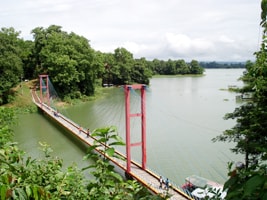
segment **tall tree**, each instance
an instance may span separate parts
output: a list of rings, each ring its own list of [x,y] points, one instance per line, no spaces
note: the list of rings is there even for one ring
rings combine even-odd
[[[18,38],[20,33],[14,30],[16,29],[12,28],[2,28],[0,32],[0,75],[1,73],[0,80],[0,105],[10,102],[12,99],[12,93],[11,88],[15,86],[20,82],[21,78],[23,75],[23,63],[21,58],[22,56],[22,48],[23,40]]]
[[[113,66],[115,66],[115,59],[112,53],[104,53],[103,56],[103,62],[104,62],[102,70],[100,77],[102,78],[102,85],[108,84],[106,85],[114,84],[115,77],[117,76],[114,69],[113,70]]]
[[[61,26],[51,25],[46,29],[38,27],[33,30],[35,46],[36,74],[48,73],[58,93],[63,97],[70,96],[68,97],[79,98],[81,94],[89,95],[94,94],[95,81],[99,65],[93,62],[94,56],[94,52],[90,46],[87,39],[74,33],[69,34],[66,32],[61,30]]]
[[[140,59],[136,59],[133,67],[131,71],[131,77],[132,81],[136,83],[149,84],[149,78],[153,77],[152,76],[152,72],[149,67],[148,64],[148,62],[144,59],[146,58],[142,58]]]
[[[237,142],[236,146],[231,150],[236,153],[240,153],[245,155],[245,166],[249,167],[250,164],[255,163],[258,159],[263,160],[267,159],[266,153],[267,133],[267,109],[266,105],[267,97],[267,66],[266,62],[267,58],[267,49],[266,47],[267,41],[265,40],[267,31],[266,20],[266,10],[265,12],[266,6],[265,0],[262,3],[262,20],[261,24],[264,29],[263,34],[263,39],[260,51],[255,53],[256,57],[256,61],[254,65],[250,65],[247,69],[246,80],[247,80],[245,88],[241,89],[241,91],[246,91],[251,93],[253,98],[248,102],[243,104],[239,107],[235,109],[233,113],[229,113],[225,115],[225,119],[236,119],[237,124],[231,129],[227,130],[221,135],[215,138],[214,137],[214,141],[222,141]]]
[[[131,74],[130,76],[131,68],[134,63],[133,55],[128,51],[124,48],[117,48],[116,50],[115,48],[114,54],[115,66],[112,67],[112,72],[115,72],[114,76],[114,80],[113,80],[116,85],[128,84],[131,83]]]
[[[190,73],[193,74],[202,74],[204,70],[199,64],[197,60],[192,60],[190,63]]]
[[[177,74],[188,74],[190,73],[190,69],[186,62],[185,61],[181,59],[182,60],[177,60],[176,62]]]
[[[177,70],[175,64],[175,62],[173,60],[169,59],[168,60],[166,63],[166,67],[165,74],[169,75],[173,75],[177,74]]]
[[[23,50],[23,54],[21,58],[23,63],[24,78],[27,79],[34,79],[36,77],[34,73],[35,73],[35,58],[33,53],[34,51],[34,42],[29,40],[26,41],[22,43]]]
[[[224,187],[228,190],[227,199],[267,199],[267,173],[266,169],[267,151],[267,63],[267,43],[266,39],[267,33],[267,23],[266,19],[267,13],[267,0],[262,0],[261,5],[262,10],[261,17],[262,18],[261,25],[263,29],[263,35],[261,47],[259,52],[255,53],[256,57],[256,61],[254,65],[248,63],[246,78],[246,86],[240,91],[249,91],[252,95],[252,100],[235,109],[233,113],[226,114],[225,119],[236,119],[236,125],[231,129],[227,130],[222,134],[213,139],[215,141],[222,141],[235,142],[236,146],[231,150],[234,152],[243,154],[245,159],[244,160],[245,164],[237,165],[236,169],[229,173],[230,177],[228,181],[226,182]]]

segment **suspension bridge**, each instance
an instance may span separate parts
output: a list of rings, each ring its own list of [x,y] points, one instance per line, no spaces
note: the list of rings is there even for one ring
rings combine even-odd
[[[115,157],[106,156],[113,164],[123,170],[127,176],[133,178],[143,185],[154,194],[158,194],[163,195],[168,194],[172,197],[169,198],[175,200],[190,199],[194,199],[188,194],[184,193],[182,189],[171,184],[170,184],[168,189],[160,188],[159,185],[160,176],[156,174],[147,168],[146,163],[146,123],[145,100],[145,95],[146,85],[124,85],[125,99],[126,137],[126,155],[123,154],[116,150],[115,153],[116,154],[123,158],[122,160]],[[59,125],[66,129],[69,132],[81,141],[91,147],[96,139],[88,134],[87,130],[60,113],[54,108],[50,104],[49,83],[49,79],[48,75],[39,75],[40,86],[39,96],[36,90],[32,90],[32,99],[34,103],[38,108],[40,110]],[[141,136],[141,142],[133,143],[131,142],[130,131],[130,121],[132,117],[140,117],[142,125]],[[130,90],[141,90],[141,113],[131,113],[130,104]],[[131,146],[141,146],[142,154],[142,162],[141,164],[131,159]],[[101,146],[94,149],[101,154],[106,146]]]

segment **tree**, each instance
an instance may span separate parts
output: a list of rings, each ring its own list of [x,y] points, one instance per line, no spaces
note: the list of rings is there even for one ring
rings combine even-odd
[[[111,53],[101,53],[99,54],[103,55],[103,67],[100,75],[99,78],[101,77],[102,79],[102,86],[107,85],[105,84],[109,85],[114,84],[114,80],[117,75],[116,74],[114,71],[113,66],[115,66],[115,59],[113,54]]]
[[[79,98],[81,94],[88,95],[94,94],[96,76],[100,66],[94,60],[94,52],[90,46],[87,39],[74,33],[69,34],[66,32],[61,30],[61,26],[51,25],[46,29],[39,27],[33,30],[35,46],[34,52],[36,63],[36,74],[48,73],[56,90],[62,98],[68,96],[72,98]]]
[[[29,40],[28,40],[24,42],[23,42],[22,46],[23,50],[23,54],[21,58],[23,63],[24,79],[26,79],[30,80],[36,78],[35,71],[36,73],[35,64],[35,58],[33,53],[34,51],[34,42]]]
[[[134,62],[133,55],[128,51],[124,48],[117,48],[116,50],[115,48],[114,55],[115,64],[116,65],[112,66],[112,70],[114,79],[114,84],[118,85],[129,84],[132,82],[131,77],[131,69],[133,66]]]
[[[265,36],[264,34],[262,44],[259,52],[255,53],[256,57],[256,61],[253,66],[250,64],[247,69],[246,80],[247,85],[240,91],[250,91],[253,97],[251,101],[243,104],[239,107],[235,109],[234,113],[229,113],[225,115],[225,119],[236,119],[237,124],[231,129],[226,131],[221,135],[215,138],[214,137],[214,141],[223,141],[236,142],[237,144],[232,150],[236,153],[240,153],[245,155],[245,166],[248,168],[250,164],[254,163],[257,159],[263,160],[267,159],[266,151],[267,133],[267,121],[265,120],[267,116],[267,111],[266,107],[267,99],[267,68],[266,59],[267,61],[266,44]],[[263,27],[266,25],[265,18],[261,23]],[[263,9],[267,9],[264,1],[262,1]],[[266,34],[266,31],[263,32]]]
[[[235,169],[229,173],[230,179],[225,183],[224,187],[228,192],[226,199],[267,199],[267,173],[266,169],[267,151],[267,74],[267,66],[266,62],[267,58],[267,43],[266,39],[267,33],[267,23],[266,19],[267,13],[267,0],[262,0],[261,5],[262,10],[261,17],[262,18],[261,25],[263,29],[263,39],[260,51],[255,53],[256,57],[256,61],[254,65],[248,62],[247,73],[245,74],[246,86],[240,90],[252,93],[252,100],[243,104],[239,107],[235,109],[233,113],[229,113],[225,115],[225,119],[236,119],[236,125],[231,129],[227,130],[222,134],[213,139],[212,141],[235,142],[236,146],[231,150],[234,152],[243,154],[245,158],[245,164],[237,165],[236,169]],[[232,164],[229,165],[229,170],[232,170]]]
[[[22,39],[18,38],[20,33],[16,32],[14,28],[2,28],[0,32],[0,75],[1,73],[0,82],[0,105],[5,104],[11,101],[12,100],[12,96],[13,94],[11,88],[15,86],[20,82],[21,78],[23,75],[23,63],[21,58],[22,54],[22,49],[21,44],[23,43]]]
[[[182,75],[187,74],[203,74],[204,70],[199,64],[198,61],[194,60],[193,59],[190,63],[186,63],[183,59],[177,60],[172,60],[170,59],[166,61],[155,59],[151,62],[148,62],[148,65],[150,69],[151,69],[153,74],[169,75],[173,75],[182,74]]]
[[[190,73],[193,74],[202,74],[204,70],[199,64],[197,60],[192,60],[190,64]]]
[[[166,67],[165,74],[169,75],[173,75],[177,74],[176,65],[175,67],[175,62],[170,59],[168,59],[168,61],[166,63]]]
[[[185,61],[181,59],[182,60],[177,60],[176,62],[177,74],[188,74],[190,73],[190,69],[186,62]]]
[[[152,76],[152,72],[149,67],[148,64],[148,63],[145,58],[140,58],[142,59],[135,59],[135,62],[133,67],[131,71],[131,78],[134,83],[148,84],[146,85],[148,85],[150,81],[149,80]]]

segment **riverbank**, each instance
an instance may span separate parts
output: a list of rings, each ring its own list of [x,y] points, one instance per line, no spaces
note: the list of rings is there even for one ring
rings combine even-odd
[[[20,113],[27,113],[36,112],[37,108],[32,102],[31,92],[31,88],[35,87],[37,83],[37,79],[33,80],[27,81],[22,82],[18,85],[12,89],[12,93],[14,94],[12,102],[2,106],[10,108],[14,108]],[[66,101],[64,101],[60,99],[56,102],[56,106],[60,108],[66,108],[71,107],[71,106],[80,104],[97,99],[101,98],[105,95],[108,88],[104,88],[99,86],[97,86],[95,90],[95,95],[93,96],[84,96],[80,99],[69,99]]]
[[[24,81],[22,82],[12,89],[12,93],[14,94],[12,102],[3,106],[8,107],[15,108],[19,109],[21,113],[35,112],[37,107],[32,104],[31,93],[31,88],[32,88],[39,84],[38,79],[33,79],[35,80],[30,80]],[[56,102],[56,106],[60,108],[67,108],[72,106],[81,104],[90,101],[102,98],[108,93],[109,87],[102,87],[101,85],[97,85],[95,88],[95,94],[92,96],[82,96],[82,98],[78,99],[70,99],[70,98],[62,100],[60,99]],[[192,75],[156,75],[152,77],[154,78],[158,78],[167,77],[165,78],[174,77],[188,77],[186,76],[194,77],[198,77],[205,76],[205,74],[198,75],[194,75],[190,74]]]

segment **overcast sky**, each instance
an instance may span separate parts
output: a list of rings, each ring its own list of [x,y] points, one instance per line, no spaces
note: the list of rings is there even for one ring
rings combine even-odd
[[[183,59],[187,61],[194,59],[201,61],[246,61],[255,59],[253,53],[259,50],[259,42],[261,42],[260,15],[261,10],[260,5],[261,0],[2,0],[0,3],[0,27],[14,27],[16,31],[22,31],[20,36],[26,39],[32,39],[31,30],[37,27],[42,27],[46,28],[52,24],[62,26],[63,31],[72,32],[85,37],[90,40],[90,44],[93,49],[103,52],[112,52],[119,47],[124,47],[133,54],[135,58],[144,57],[149,60],[156,58],[165,60],[170,59]]]

